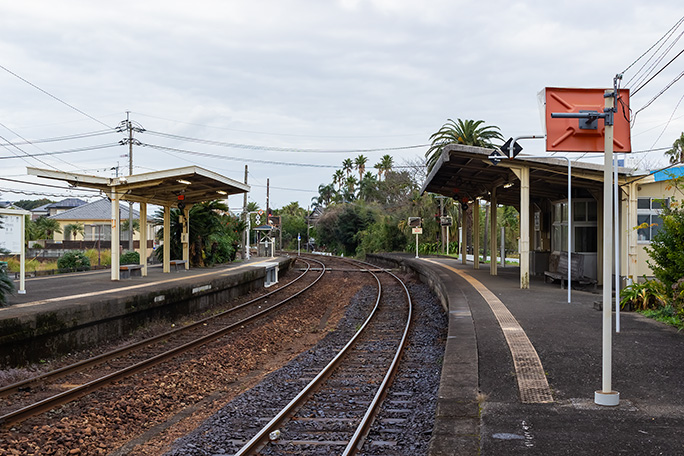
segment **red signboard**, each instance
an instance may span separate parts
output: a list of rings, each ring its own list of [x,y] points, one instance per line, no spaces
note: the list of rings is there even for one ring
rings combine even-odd
[[[605,105],[604,93],[606,89],[550,88],[545,88],[545,114],[547,151],[580,152],[603,152],[605,147],[605,124],[603,118],[594,123],[594,128],[590,125],[579,126],[584,119],[572,118],[552,118],[551,113],[570,113],[593,112],[603,113]],[[631,152],[631,141],[629,117],[629,90],[620,90],[618,102],[616,106],[617,111],[614,115],[614,152],[619,153]]]

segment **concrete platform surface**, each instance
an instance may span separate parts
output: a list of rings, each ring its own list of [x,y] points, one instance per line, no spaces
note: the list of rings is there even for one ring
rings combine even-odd
[[[571,305],[567,301],[567,292],[557,284],[545,284],[542,279],[532,279],[530,289],[520,290],[518,267],[499,268],[497,276],[490,276],[488,264],[477,270],[456,260],[443,257],[420,258],[404,255],[400,260],[403,265],[424,275],[438,276],[449,305],[450,327],[439,395],[437,418],[430,455],[684,455],[684,333],[633,312],[620,312],[621,332],[613,335],[612,389],[620,393],[620,404],[614,408],[594,404],[594,391],[602,389],[602,313],[594,309],[593,302],[601,300],[601,294],[573,289]],[[517,366],[505,334],[516,321],[535,349],[551,392],[553,402],[523,403],[519,378],[529,366]],[[489,302],[499,300],[515,319],[502,326]],[[489,291],[481,293],[475,288],[473,279]]]

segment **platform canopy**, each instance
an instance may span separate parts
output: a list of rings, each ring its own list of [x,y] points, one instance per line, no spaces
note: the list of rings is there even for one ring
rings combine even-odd
[[[192,204],[220,199],[224,199],[228,195],[249,192],[249,185],[230,179],[219,174],[197,166],[185,167],[112,178],[29,167],[27,169],[28,174],[40,177],[65,181],[75,187],[93,188],[98,189],[109,195],[114,187],[121,200],[153,204],[163,206],[169,206],[177,204],[181,195],[185,204]]]
[[[567,199],[567,160],[557,158],[526,158],[520,155],[513,159],[504,158],[495,166],[488,158],[494,149],[456,144],[445,147],[423,185],[422,192],[430,192],[461,200],[466,199],[471,201],[479,197],[489,201],[488,194],[496,187],[498,203],[520,208],[520,181],[513,170],[523,167],[530,169],[530,193],[532,198]],[[601,193],[603,182],[603,169],[602,165],[572,161],[572,189],[584,189],[592,193]],[[627,170],[621,169],[621,174]]]

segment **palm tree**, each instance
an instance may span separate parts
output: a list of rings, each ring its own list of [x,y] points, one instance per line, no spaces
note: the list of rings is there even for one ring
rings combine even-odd
[[[84,235],[84,224],[76,222],[78,223],[69,224],[64,227],[64,236],[66,240],[70,240],[73,235],[74,241],[78,234]]]
[[[365,172],[365,169],[368,158],[363,155],[360,155],[355,158],[354,164],[359,174],[359,181],[361,181]]]
[[[337,169],[333,175],[333,184],[339,185],[338,186],[338,190],[340,190],[344,181],[344,171],[340,169]]]
[[[54,233],[61,233],[62,230],[58,221],[54,219],[51,219],[46,217],[42,217],[37,220],[37,233],[39,237],[46,240],[53,238]]]
[[[350,176],[346,179],[345,184],[344,199],[347,201],[352,201],[356,198],[355,189],[356,185],[360,182],[354,176]]]
[[[327,206],[334,197],[336,192],[332,184],[324,185],[326,184],[321,184],[318,188],[319,196],[312,198],[313,204],[315,208],[319,206],[323,207]]]
[[[684,131],[679,138],[675,140],[671,149],[664,153],[669,156],[669,160],[671,164],[684,163]]]
[[[360,200],[368,201],[372,200],[377,192],[377,183],[378,181],[374,175],[370,172],[366,172],[363,178],[359,183],[359,187],[358,196]]]
[[[387,154],[383,156],[379,162],[373,166],[378,170],[378,180],[382,180],[382,176],[387,174],[392,169],[393,165],[393,157]]]
[[[448,121],[435,133],[430,137],[431,145],[426,153],[428,173],[432,169],[439,159],[443,150],[446,145],[457,143],[468,145],[483,147],[493,147],[491,140],[498,140],[503,141],[503,137],[498,126],[481,126],[485,121],[464,120],[458,119],[455,123],[452,119],[448,119]]]
[[[342,164],[343,170],[347,176],[348,177],[351,173],[351,172],[354,167],[354,162],[349,158],[348,158],[344,160]]]

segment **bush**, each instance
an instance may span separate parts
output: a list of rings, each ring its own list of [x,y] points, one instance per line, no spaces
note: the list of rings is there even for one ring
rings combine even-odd
[[[12,280],[7,276],[6,272],[0,270],[0,307],[6,306],[8,301],[7,295],[11,294],[14,290],[14,286]]]
[[[627,308],[628,306],[633,310],[643,311],[649,309],[656,309],[665,305],[668,300],[664,285],[657,280],[647,280],[642,283],[634,283],[625,287],[621,292],[621,308]]]
[[[120,264],[140,264],[140,255],[138,252],[132,251],[128,251],[124,253],[123,253],[120,258]]]
[[[86,255],[82,252],[78,251],[71,251],[66,253],[58,259],[57,265],[60,270],[70,270],[85,271],[90,270],[91,265],[90,261]]]
[[[99,251],[100,265],[103,266],[111,266],[111,251],[108,249],[103,249]],[[94,265],[98,264],[98,249],[89,249],[85,251],[85,255],[87,256],[90,261],[91,265]]]

